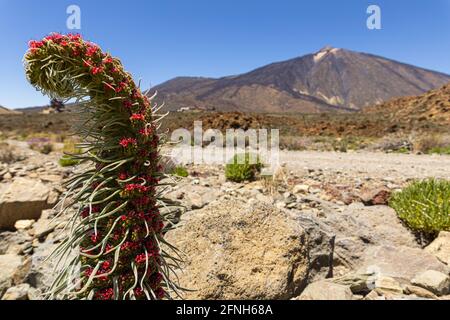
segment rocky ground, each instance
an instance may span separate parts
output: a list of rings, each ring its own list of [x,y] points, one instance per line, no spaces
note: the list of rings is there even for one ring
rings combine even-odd
[[[429,176],[450,178],[450,156],[390,155],[379,153],[348,153],[284,152],[280,160],[286,163],[279,167],[273,176],[249,183],[233,183],[225,181],[224,168],[219,166],[188,166],[189,177],[180,179],[179,183],[168,192],[167,197],[180,201],[186,208],[186,213],[181,216],[178,228],[168,233],[166,238],[182,250],[185,257],[184,272],[178,274],[182,286],[196,290],[187,292],[184,297],[194,299],[346,299],[350,300],[429,299],[450,299],[450,233],[443,232],[431,243],[420,241],[398,220],[395,212],[386,205],[389,194],[404,187],[410,180]],[[14,147],[15,160],[0,164],[0,226],[4,231],[0,231],[0,296],[5,300],[38,299],[52,279],[52,263],[43,261],[64,236],[64,226],[69,217],[65,216],[54,219],[55,211],[51,209],[62,193],[61,183],[74,169],[59,167],[57,163],[60,154],[43,155],[29,149],[26,144],[9,141]]]

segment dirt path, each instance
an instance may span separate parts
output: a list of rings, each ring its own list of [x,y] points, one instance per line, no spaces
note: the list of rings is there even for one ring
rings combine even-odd
[[[344,153],[332,152],[302,151],[280,151],[279,158],[279,164],[285,164],[288,169],[297,173],[301,173],[308,170],[317,170],[322,171],[326,175],[327,173],[340,174],[358,177],[368,177],[376,179],[387,179],[400,180],[421,179],[430,177],[450,179],[450,156],[444,155],[425,155],[385,153],[379,152],[369,152],[365,151]],[[220,155],[224,154],[224,149],[216,149],[220,151],[214,151],[210,149],[203,149],[195,150],[183,147],[179,151],[174,153],[168,152],[177,162],[190,163],[194,158],[198,165],[198,159],[213,159],[216,152]],[[231,159],[233,154],[227,153],[227,155],[222,158]]]
[[[362,175],[374,178],[386,178],[391,177],[395,179],[399,178],[404,179],[433,177],[450,179],[450,156],[398,154],[372,153],[366,152],[354,153],[314,152],[307,151],[303,152],[287,151],[282,151],[280,155],[281,162],[286,163],[288,169],[295,171],[306,168],[311,169],[327,171],[340,172],[348,174]]]

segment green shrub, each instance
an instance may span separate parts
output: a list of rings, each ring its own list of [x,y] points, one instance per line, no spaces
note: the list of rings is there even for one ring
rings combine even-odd
[[[422,136],[415,142],[414,147],[415,151],[421,152],[427,154],[450,154],[450,142],[447,137],[436,134],[431,135],[426,135]]]
[[[53,145],[49,143],[50,144],[44,144],[40,150],[39,150],[42,154],[46,154],[46,155],[50,154],[53,150]]]
[[[410,149],[409,151],[408,147],[404,146],[396,150],[394,150],[395,153],[408,154],[410,153]]]
[[[78,155],[83,153],[83,150],[79,147],[78,146],[76,141],[70,140],[65,140],[64,143],[63,152],[66,154],[71,154]]]
[[[345,153],[347,152],[349,148],[348,149],[349,140],[346,138],[342,139],[339,139],[335,141],[332,142],[332,144],[334,151]]]
[[[186,168],[182,166],[176,166],[171,173],[176,176],[183,177],[188,177],[189,175],[189,174]]]
[[[249,152],[244,154],[238,154],[234,156],[230,163],[226,165],[225,173],[227,180],[235,182],[251,181],[256,178],[256,174],[260,172],[262,168],[262,164],[259,159],[259,158],[255,156],[256,160],[256,163],[251,163],[251,158]]]
[[[395,209],[399,217],[413,230],[424,236],[431,238],[435,237],[440,231],[446,230],[450,230],[450,181],[430,179],[426,180],[416,181],[400,192],[395,193],[390,200],[390,206]]]
[[[446,146],[448,147],[436,147],[429,150],[428,153],[431,154],[449,155],[450,155],[450,146]]]
[[[60,166],[64,167],[68,167],[78,165],[80,161],[76,159],[75,159],[68,155],[63,155],[59,160],[59,162]]]

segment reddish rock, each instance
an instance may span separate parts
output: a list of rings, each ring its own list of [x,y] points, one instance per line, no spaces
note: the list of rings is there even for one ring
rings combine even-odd
[[[362,190],[359,196],[362,202],[366,205],[387,205],[390,197],[391,195],[391,191],[385,188],[374,188],[376,189],[372,189]]]

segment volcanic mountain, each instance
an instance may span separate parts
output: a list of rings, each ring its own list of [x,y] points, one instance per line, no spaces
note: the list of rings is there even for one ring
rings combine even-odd
[[[318,52],[289,60],[268,65],[244,74],[220,78],[178,77],[152,88],[149,94],[153,94],[154,90],[158,91],[158,103],[164,101],[169,110],[177,110],[181,108],[200,109],[211,109],[223,111],[274,112],[295,112],[312,113],[334,111],[356,111],[368,106],[383,102],[395,97],[418,95],[450,82],[450,76],[445,74],[416,67],[370,54],[329,47],[325,47]]]

